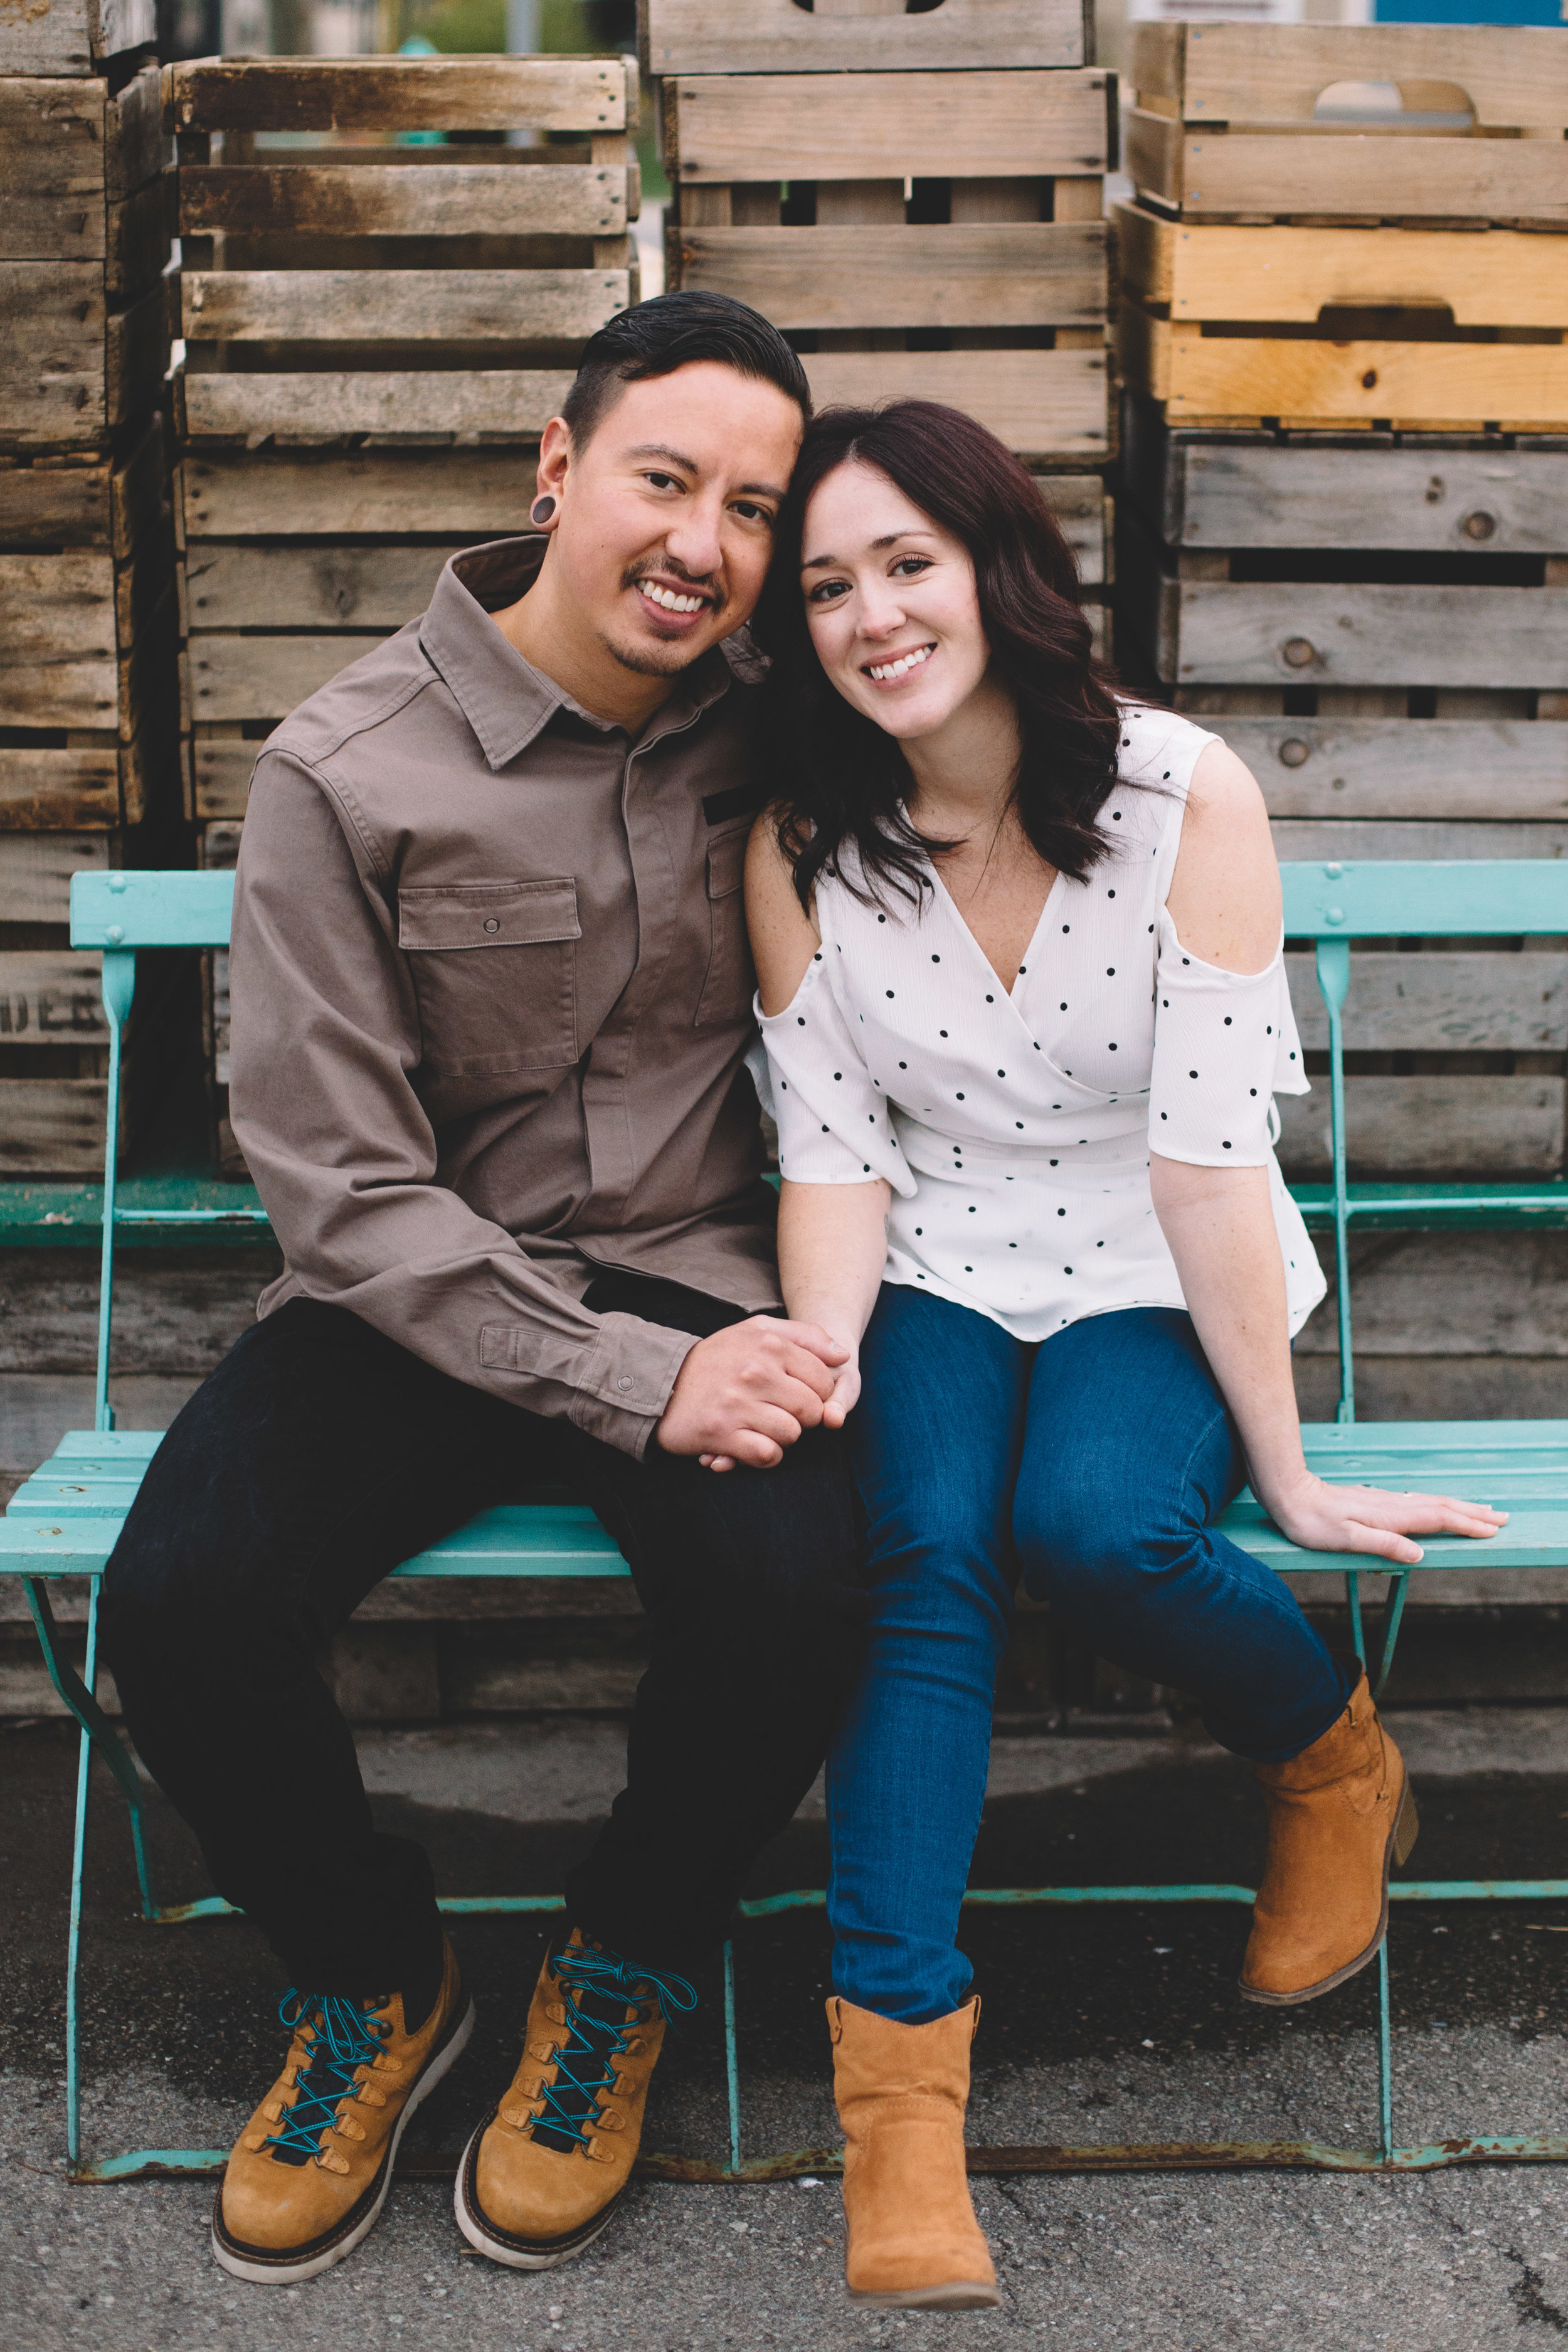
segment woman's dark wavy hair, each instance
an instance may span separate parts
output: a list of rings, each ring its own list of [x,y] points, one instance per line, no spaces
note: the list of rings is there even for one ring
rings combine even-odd
[[[1015,788],[1016,808],[1028,838],[1045,861],[1081,880],[1110,845],[1095,821],[1114,783],[1121,724],[1110,672],[1094,661],[1073,558],[1034,479],[998,439],[960,410],[911,398],[879,407],[827,409],[808,426],[777,530],[776,554],[752,632],[770,659],[763,739],[780,842],[804,906],[822,871],[837,876],[839,850],[852,844],[876,896],[888,888],[920,904],[929,885],[928,857],[955,846],[919,835],[902,810],[911,775],[897,741],[844,700],[825,675],[809,637],[800,577],[804,518],[813,493],[837,467],[853,459],[878,468],[934,522],[963,542],[973,559],[992,667],[1016,698],[1023,746]]]

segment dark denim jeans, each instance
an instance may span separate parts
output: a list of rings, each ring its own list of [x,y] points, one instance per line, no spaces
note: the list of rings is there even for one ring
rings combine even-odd
[[[1016,1580],[1103,1655],[1140,1675],[1200,1696],[1211,1733],[1232,1751],[1260,1761],[1289,1758],[1321,1736],[1347,1702],[1346,1678],[1281,1580],[1215,1530],[1213,1522],[1245,1481],[1237,1436],[1186,1313],[1164,1308],[1118,1310],[1074,1323],[1038,1347],[1022,1344],[981,1314],[904,1286],[884,1286],[863,1345],[864,1395],[848,1426],[869,1533],[873,1612],[858,1694],[839,1721],[828,1762],[834,1990],[856,2004],[910,2023],[946,2015],[963,1999],[972,1970],[953,1942],[985,1790],[994,1675],[1011,1626]]]
[[[342,1307],[295,1299],[247,1331],[181,1414],[156,1454],[106,1571],[102,1633],[132,1738],[150,1771],[198,1836],[215,1886],[261,1927],[296,1982],[318,1990],[384,1989],[428,1969],[436,1922],[432,1865],[418,1844],[374,1830],[348,1727],[316,1665],[323,1644],[388,1571],[483,1508],[542,1484],[566,1485],[590,1503],[626,1555],[651,1623],[651,1659],[636,1695],[625,1790],[564,1888],[572,1916],[594,1935],[643,1964],[687,1970],[718,1942],[757,1851],[786,1825],[819,1769],[837,1708],[858,1664],[863,1596],[848,1449],[837,1433],[807,1433],[774,1470],[713,1474],[653,1448],[640,1463],[559,1420],[543,1420],[437,1371]],[[606,1274],[588,1292],[588,1304],[701,1334],[742,1318],[740,1309],[666,1283]]]

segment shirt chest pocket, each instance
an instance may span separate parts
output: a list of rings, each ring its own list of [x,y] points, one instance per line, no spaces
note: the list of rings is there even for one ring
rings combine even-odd
[[[745,921],[742,883],[750,824],[710,838],[706,849],[706,881],[710,932],[708,969],[695,1019],[698,1025],[736,1021],[750,1016],[754,981]]]
[[[407,958],[420,1013],[423,1066],[436,1074],[474,1076],[573,1064],[577,1058],[575,982],[577,945],[581,933],[574,878],[409,887],[398,892],[399,945]]]

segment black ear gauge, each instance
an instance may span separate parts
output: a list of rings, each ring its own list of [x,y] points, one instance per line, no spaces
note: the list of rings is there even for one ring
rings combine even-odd
[[[532,504],[530,510],[530,519],[534,525],[541,528],[547,524],[555,514],[557,502],[553,496],[541,495]]]

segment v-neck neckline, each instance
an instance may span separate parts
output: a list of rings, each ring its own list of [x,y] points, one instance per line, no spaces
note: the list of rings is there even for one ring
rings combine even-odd
[[[1060,868],[1055,870],[1054,878],[1025,950],[1012,986],[1004,991],[1005,1000],[1023,1018],[1017,999],[1019,981],[1028,975],[1029,964],[1058,892],[1065,877]],[[927,863],[934,886],[946,904],[955,923],[986,971],[1000,985],[1000,975],[981,945],[939,872],[934,861],[928,857]]]

